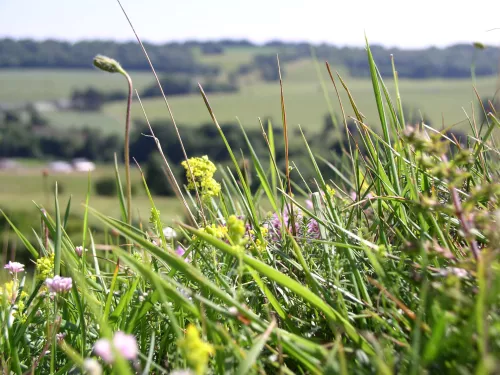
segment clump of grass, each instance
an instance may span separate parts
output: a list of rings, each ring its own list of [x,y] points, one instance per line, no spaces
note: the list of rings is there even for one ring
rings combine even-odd
[[[327,67],[336,91],[341,87],[348,93],[360,137],[350,137],[349,148],[340,160],[327,161],[317,158],[304,136],[304,149],[316,174],[301,198],[288,168],[281,171],[275,163],[273,125],[261,129],[269,150],[269,164],[260,161],[242,127],[249,151],[244,169],[227,141],[201,85],[200,91],[215,125],[224,141],[237,173],[228,168],[222,181],[213,180],[215,166],[203,158],[187,159],[185,164],[188,187],[171,180],[186,207],[190,223],[177,223],[174,228],[166,228],[145,182],[145,188],[151,203],[151,215],[137,226],[130,225],[126,214],[119,221],[89,206],[89,192],[83,225],[84,244],[73,244],[64,229],[67,213],[61,214],[56,190],[54,214],[38,206],[43,226],[35,245],[14,227],[37,265],[29,287],[19,265],[10,265],[1,289],[1,367],[8,373],[60,374],[73,372],[130,374],[135,373],[266,373],[348,374],[353,373],[495,373],[499,367],[500,323],[499,152],[493,137],[500,120],[490,112],[484,127],[478,127],[471,115],[472,134],[465,147],[423,123],[406,126],[399,91],[394,102],[382,79],[367,45],[373,89],[383,135],[375,133],[357,107],[345,81]],[[119,235],[97,245],[87,227],[87,213],[96,217],[106,228]],[[322,164],[330,165],[337,177],[327,181]],[[256,193],[248,184],[249,172],[259,183]],[[286,127],[286,114],[282,82],[281,89],[283,123]],[[346,132],[348,118],[342,113]]]

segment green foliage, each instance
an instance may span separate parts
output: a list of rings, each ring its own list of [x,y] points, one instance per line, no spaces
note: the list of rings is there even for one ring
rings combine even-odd
[[[103,177],[95,181],[94,185],[94,189],[97,195],[102,196],[116,196],[118,192],[115,178],[110,176],[108,177]],[[132,186],[132,195],[135,195],[137,192],[137,187],[134,183]]]
[[[254,144],[242,126],[240,138],[245,148],[233,149],[239,143],[231,127],[221,128],[205,94],[204,100],[223,149],[228,151],[234,170],[219,167],[221,178],[209,157],[189,159],[195,179],[179,195],[191,221],[165,230],[159,212],[164,209],[150,197],[151,216],[132,226],[115,218],[97,205],[87,212],[114,235],[97,244],[90,235],[91,259],[78,256],[75,244],[62,228],[56,195],[56,217],[43,210],[38,211],[44,227],[35,234],[48,240],[37,242],[39,274],[49,275],[53,255],[55,270],[60,262],[61,275],[72,278],[72,289],[60,294],[38,281],[27,287],[16,272],[6,276],[2,288],[0,325],[5,328],[0,340],[6,372],[64,373],[85,370],[91,365],[102,367],[105,373],[167,373],[187,369],[196,374],[215,373],[357,373],[410,374],[433,373],[495,374],[500,366],[500,237],[499,233],[500,159],[493,132],[500,124],[494,113],[488,116],[490,127],[479,129],[461,145],[431,126],[410,127],[403,120],[406,111],[396,84],[396,100],[392,99],[374,60],[377,49],[367,48],[377,118],[364,118],[351,91],[347,96],[357,120],[347,125],[342,154],[317,155],[315,141],[310,144],[304,134],[301,144],[289,144],[291,150],[299,148],[302,152],[290,153],[292,195],[284,190],[288,176],[281,163],[282,144],[272,125],[264,129],[264,145]],[[258,187],[253,194],[240,167],[240,151],[243,159],[251,160]],[[189,188],[212,192],[214,184],[220,184],[220,190],[199,201]],[[379,122],[382,136],[367,125],[369,121]],[[304,158],[299,165],[292,163],[295,157]]]
[[[152,194],[159,196],[175,196],[175,191],[172,186],[168,179],[167,175],[165,171],[163,159],[160,154],[154,152],[150,154],[146,167],[145,177],[148,187]],[[177,179],[179,177],[178,168],[176,165],[172,166]]]

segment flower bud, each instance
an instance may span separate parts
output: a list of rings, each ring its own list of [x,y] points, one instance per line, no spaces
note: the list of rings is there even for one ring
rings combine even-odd
[[[93,62],[94,66],[100,69],[101,70],[111,73],[121,73],[123,70],[120,64],[115,60],[106,56],[98,55],[94,58]]]

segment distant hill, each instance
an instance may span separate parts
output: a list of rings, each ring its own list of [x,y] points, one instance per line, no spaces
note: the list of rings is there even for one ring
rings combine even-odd
[[[311,57],[312,51],[319,60],[327,60],[333,64],[345,67],[351,76],[367,76],[369,72],[365,49],[357,47],[340,47],[324,44],[312,46],[306,43],[287,43],[279,41],[273,41],[263,45],[257,45],[245,40],[222,40],[209,42],[189,41],[178,43],[155,44],[144,43],[157,70],[164,73],[181,73],[201,75],[209,75],[220,74],[227,67],[211,62],[230,51],[243,49],[252,52],[250,61],[243,62],[233,61],[233,73],[244,74],[257,69],[266,80],[275,80],[276,53],[280,54],[280,61],[289,62]],[[26,40],[0,39],[0,68],[46,68],[69,69],[92,69],[92,58],[98,54],[105,54],[118,60],[128,70],[149,70],[149,66],[137,43],[131,42],[121,43],[110,41],[82,41],[75,43],[52,40],[40,41]],[[496,47],[478,48],[472,45],[460,44],[442,48],[415,49],[411,50],[370,46],[382,76],[392,76],[391,54],[395,56],[399,77],[422,79],[429,78],[459,78],[470,77],[472,66],[477,76],[496,75],[500,58],[500,48]]]

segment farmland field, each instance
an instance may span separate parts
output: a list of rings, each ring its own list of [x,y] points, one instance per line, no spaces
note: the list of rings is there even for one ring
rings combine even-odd
[[[0,71],[0,102],[13,103],[31,100],[67,99],[73,90],[91,87],[108,92],[115,90],[125,90],[123,78],[118,75],[107,74],[94,70],[28,70],[9,69]],[[284,64],[284,89],[288,120],[291,127],[295,128],[299,125],[313,132],[323,127],[323,118],[331,106],[338,114],[340,110],[334,89],[327,75],[324,65],[320,64],[321,78],[317,75],[317,67],[311,58]],[[422,112],[436,126],[455,126],[464,130],[468,128],[467,118],[462,108],[470,115],[472,102],[476,100],[471,79],[438,79],[416,80],[402,79],[399,84],[403,101],[410,109]],[[240,77],[240,92],[210,94],[209,99],[219,122],[234,122],[238,116],[244,125],[250,127],[258,125],[257,117],[269,117],[278,123],[281,118],[279,87],[278,82],[263,82],[256,73]],[[44,116],[55,126],[61,128],[90,126],[106,132],[121,132],[124,115],[124,103],[120,101],[107,104],[102,111],[84,113],[75,111],[55,112],[44,112]],[[176,120],[180,124],[194,126],[211,121],[199,93],[168,97]],[[350,77],[341,66],[340,73],[348,86],[358,107],[365,116],[368,124],[377,130],[378,120],[375,103],[371,95],[372,85],[370,79]],[[239,66],[250,61],[256,52],[254,48],[232,48],[220,55],[203,55],[195,50],[195,55],[201,62],[220,66],[225,73],[233,71]],[[169,119],[163,98],[143,99],[148,116],[151,120]],[[498,84],[496,77],[480,77],[475,84],[481,97],[493,96]],[[155,81],[150,71],[130,72],[138,92]],[[131,113],[134,119],[143,119],[143,114],[136,99]],[[342,88],[341,97],[348,115],[353,115],[347,96]],[[386,85],[394,95],[393,79],[386,79]],[[325,99],[322,82],[329,96]],[[264,50],[272,54],[272,48]]]
[[[114,74],[108,74],[95,70],[76,70],[68,69],[60,70],[38,69],[0,69],[0,102],[14,103],[19,102],[43,100],[68,99],[72,91],[76,89],[85,89],[90,87],[109,92],[115,90],[126,90],[124,79],[120,75]],[[151,72],[135,72],[131,73],[136,88],[140,90],[145,86],[150,84],[155,80]],[[89,65],[93,62],[89,61]]]
[[[87,193],[88,179],[87,173],[50,173],[47,179],[48,194],[45,191],[44,182],[42,178],[42,166],[33,162],[28,164],[26,168],[15,171],[0,171],[0,209],[10,212],[17,211],[36,214],[36,208],[33,202],[46,207],[53,207],[53,188],[56,180],[60,186],[61,193],[60,198],[61,205],[65,205],[71,194],[72,198],[72,213],[79,216],[83,215],[83,205]],[[137,169],[132,169],[132,181],[137,189],[137,194],[134,198],[133,210],[140,216],[143,222],[147,223],[150,213],[150,204],[142,186],[141,178]],[[155,202],[165,223],[169,223],[174,219],[179,218],[182,211],[177,198],[166,198],[156,197]],[[107,197],[99,196],[92,191],[90,201],[90,206],[115,217],[119,217],[120,213],[116,196]],[[114,168],[110,166],[99,166],[96,170],[91,173],[91,185],[101,177],[114,177]],[[124,181],[124,174],[122,170],[122,181]],[[157,178],[166,178],[164,175]]]
[[[465,130],[468,126],[467,119],[462,107],[471,115],[471,102],[476,101],[472,84],[470,79],[456,80],[435,79],[431,80],[405,80],[400,80],[400,90],[404,102],[414,110],[420,110],[436,124],[441,124],[443,118],[446,126],[456,125]],[[288,122],[293,127],[300,125],[311,130],[317,130],[323,126],[323,117],[328,111],[328,106],[312,60],[292,64],[284,80],[284,90]],[[257,117],[271,117],[276,122],[281,120],[280,95],[278,83],[267,83],[257,81],[242,87],[238,93],[212,94],[208,96],[219,122],[234,122],[237,116],[245,126],[258,126]],[[176,121],[181,124],[196,125],[205,122],[209,122],[210,118],[200,94],[173,97],[169,99]],[[369,79],[352,78],[347,76],[344,79],[351,92],[358,107],[366,117],[368,123],[377,126],[378,116],[374,99],[371,95],[373,88]],[[144,100],[145,108],[150,119],[168,119],[168,114],[162,98]],[[477,89],[481,96],[493,95],[497,84],[496,77],[482,77],[477,80]],[[328,98],[335,112],[340,112],[333,86],[326,76],[326,69],[321,67],[324,82],[328,92]],[[105,107],[105,113],[115,117],[123,112],[123,103],[113,103]],[[140,106],[136,102],[133,107],[133,117],[140,119],[144,118]],[[353,115],[347,96],[343,91],[341,96],[348,115]],[[395,89],[392,80],[387,80],[386,84],[393,95]]]

